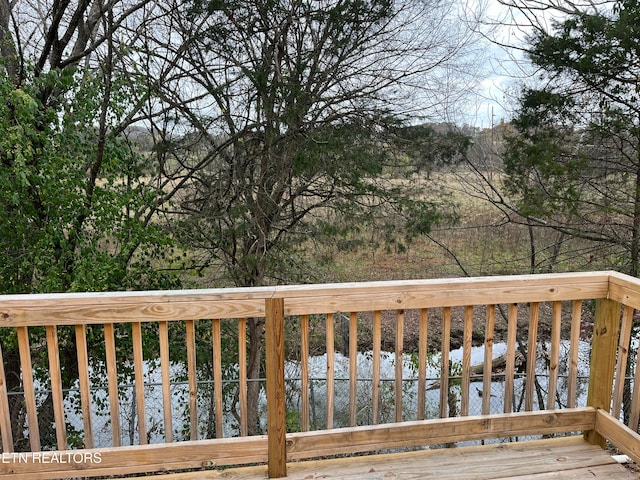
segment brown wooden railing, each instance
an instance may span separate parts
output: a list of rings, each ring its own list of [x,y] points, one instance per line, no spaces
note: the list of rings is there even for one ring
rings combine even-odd
[[[640,387],[634,315],[640,308],[640,280],[613,272],[582,273],[432,280],[182,291],[0,296],[0,430],[2,441],[0,474],[22,479],[110,475],[265,462],[270,477],[286,476],[286,460],[451,442],[582,432],[594,443],[612,442],[640,461],[640,438],[637,434],[640,411]],[[247,323],[264,320],[266,395],[266,433],[248,436],[248,386]],[[416,408],[405,405],[403,362],[406,317],[417,319]],[[336,319],[339,315],[349,336],[340,346],[348,367],[348,404],[343,427],[336,418]],[[356,374],[363,330],[371,339],[370,414],[366,423],[359,414],[358,394],[364,381]],[[318,407],[311,397],[310,354],[320,347],[326,357],[326,378],[323,382],[323,428],[309,419]],[[457,372],[450,369],[452,321],[459,318],[462,325],[462,355]],[[395,375],[390,388],[384,389],[380,362],[383,345],[393,350]],[[579,361],[586,342],[591,342],[588,396],[580,395]],[[491,367],[497,325],[507,345],[501,374]],[[471,351],[479,336],[473,319],[481,314],[484,357],[482,368],[471,364]],[[438,379],[429,378],[430,341],[440,350]],[[125,440],[123,406],[136,411],[128,417],[137,422]],[[287,379],[284,366],[296,356],[300,378]],[[286,399],[299,394],[295,425],[287,432],[293,407]],[[476,391],[484,393],[477,414],[470,415]],[[203,388],[212,388],[207,410],[200,405]],[[547,346],[542,369],[537,350],[542,336]],[[197,370],[211,367],[209,383],[202,384]],[[150,405],[150,390],[159,391],[162,405]],[[522,408],[514,408],[517,384],[522,386]],[[491,392],[497,378],[504,385],[499,400]],[[437,405],[428,405],[427,392],[439,390]],[[214,413],[208,429],[202,427],[204,410]],[[389,399],[393,405],[393,417],[381,415]],[[184,421],[176,426],[176,411],[186,412]],[[150,379],[152,364],[158,364],[158,379]],[[440,333],[428,332],[437,317]],[[394,325],[392,339],[382,321]],[[517,371],[518,358],[525,360],[522,373]],[[226,429],[233,417],[233,437]],[[121,385],[128,374],[133,385]],[[176,401],[175,388],[185,395]],[[238,388],[225,387],[232,380]]]

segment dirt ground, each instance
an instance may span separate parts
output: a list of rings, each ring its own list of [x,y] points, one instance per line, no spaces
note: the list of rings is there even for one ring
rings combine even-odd
[[[418,353],[419,345],[420,310],[404,310],[403,349],[404,353]],[[428,311],[428,348],[431,353],[440,351],[442,347],[442,308],[433,308]],[[373,312],[360,312],[358,316],[358,348],[360,352],[369,352],[373,350]],[[382,324],[381,347],[383,351],[395,352],[397,311],[382,311]],[[310,322],[310,355],[322,355],[326,350],[326,325],[323,315]],[[349,347],[349,314],[339,314],[334,316],[335,342],[335,350],[347,355]],[[464,307],[455,307],[451,309],[450,350],[462,347],[464,335]],[[485,343],[485,330],[487,310],[486,306],[478,306],[473,308],[472,342],[475,347]],[[495,310],[495,316],[493,338],[494,343],[507,341],[508,305],[498,305]],[[540,303],[539,308],[539,317],[537,335],[538,341],[551,339],[551,316],[551,303]],[[519,345],[526,346],[529,334],[529,305],[521,304],[518,308],[516,337]],[[593,324],[593,307],[586,302],[583,306],[580,337],[584,339],[590,338]],[[571,302],[563,302],[561,339],[568,339],[570,335],[571,321]],[[292,337],[286,344],[293,345],[300,342],[296,338],[300,333],[296,330],[288,333]],[[288,352],[294,359],[300,354],[299,349],[294,348]]]
[[[419,332],[420,312],[416,310],[405,310],[404,315],[404,337],[403,341],[404,351],[408,353],[417,352],[419,344]],[[441,350],[442,326],[442,309],[429,309],[428,342],[430,352]],[[450,348],[455,349],[462,346],[464,333],[464,309],[453,307],[451,311],[451,339]],[[383,350],[393,351],[395,347],[396,313],[391,311],[383,312],[382,328]],[[472,334],[472,341],[474,346],[481,345],[485,342],[486,306],[474,307],[474,314]],[[507,341],[507,306],[501,305],[496,308],[494,333],[493,342]],[[549,339],[551,334],[551,304],[540,304],[538,331],[538,339],[542,340]],[[517,338],[526,343],[529,333],[529,305],[518,305]],[[359,349],[369,351],[371,339],[371,313],[362,315],[359,327]],[[593,321],[591,311],[583,307],[581,327],[581,334],[582,338],[590,336]],[[561,338],[569,338],[570,332],[571,317],[570,304],[563,305]]]

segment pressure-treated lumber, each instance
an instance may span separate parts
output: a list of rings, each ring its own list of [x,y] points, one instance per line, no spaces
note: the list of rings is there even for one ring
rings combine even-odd
[[[607,452],[587,443],[580,437],[561,438],[446,449],[427,450],[379,455],[296,462],[289,464],[288,479],[293,480],[321,479],[326,480],[415,480],[419,479],[476,480],[547,480],[551,479],[576,480],[593,480],[604,479],[628,480],[637,479],[637,475],[625,470],[623,466],[615,462]],[[179,473],[163,476],[163,480],[263,480],[265,467],[255,466],[216,471]]]
[[[408,422],[330,430],[289,434],[287,438],[287,455],[290,460],[341,454],[349,454],[393,448],[453,443],[453,442],[528,435],[545,435],[555,433],[578,432],[595,429],[595,408],[583,408],[462,417]]]
[[[38,480],[74,477],[120,475],[144,472],[155,472],[164,473],[171,470],[185,469],[267,462],[267,436],[259,436],[225,439],[191,441],[118,447],[92,450],[73,450],[58,452],[50,452],[22,453],[24,461],[9,461],[5,455],[5,462],[0,462],[0,478],[11,478],[11,480]],[[54,454],[64,461],[41,461],[45,458],[52,459]],[[262,477],[264,478],[264,465]]]
[[[596,420],[595,429],[598,434],[609,441],[632,459],[635,463],[640,463],[640,435],[632,430],[605,411],[600,409],[596,413]]]
[[[593,331],[592,349],[590,367],[589,388],[587,398],[587,405],[597,409],[602,409],[609,411],[611,405],[616,356],[620,319],[621,305],[616,301],[605,299],[601,299],[596,301]],[[586,440],[603,448],[606,448],[606,439],[594,430],[585,433]]]
[[[46,329],[47,347],[52,395],[57,446],[61,450],[65,450],[67,447],[66,423],[64,409],[64,400],[62,386],[62,381],[57,331],[57,327],[52,325],[47,325]]]
[[[76,325],[75,330],[79,377],[79,381],[84,432],[84,448],[94,448],[93,427],[91,413],[91,396],[90,391],[89,366],[86,333],[86,325]]]
[[[0,429],[2,441],[2,448],[3,452],[13,452],[13,443],[11,423],[8,399],[8,395],[4,365],[4,359],[1,344],[0,347]]]
[[[267,392],[267,422],[268,444],[268,472],[269,478],[278,478],[286,476],[286,409],[284,393],[285,389],[284,366],[285,351],[284,346],[284,299],[267,299],[265,307],[265,336],[267,380],[266,384]]]
[[[434,280],[413,280],[333,284],[148,292],[81,293],[25,295],[8,295],[0,297],[0,326],[101,324],[105,323],[263,317],[265,298],[287,298],[285,315],[317,314],[356,311],[391,310],[432,307],[497,304],[603,298],[608,298],[610,277],[617,281],[618,294],[636,302],[640,307],[640,287],[635,287],[615,272],[586,272],[582,273],[522,275]]]
[[[17,327],[17,335],[24,393],[25,403],[29,428],[29,434],[30,446],[33,451],[40,451],[40,439],[39,426],[37,414],[33,376],[33,373],[28,328],[26,327]],[[7,414],[9,413],[9,409],[7,405]]]

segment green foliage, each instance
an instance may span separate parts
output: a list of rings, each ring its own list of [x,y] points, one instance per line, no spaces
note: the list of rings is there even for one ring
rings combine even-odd
[[[108,90],[100,77],[92,77],[86,72],[69,68],[37,74],[31,68],[18,86],[0,69],[0,175],[0,247],[4,258],[0,265],[0,293],[23,293],[118,290],[169,287],[178,285],[173,275],[165,274],[161,267],[172,246],[172,239],[151,220],[159,192],[150,180],[147,161],[119,134],[119,120],[130,108],[126,95],[127,89],[114,78],[118,94],[105,100],[110,101],[105,124],[100,116]],[[57,330],[63,388],[73,387],[77,381],[78,373],[74,328],[60,326]],[[43,386],[49,382],[48,361],[44,328],[29,328],[34,375]],[[2,331],[1,339],[9,390],[21,390],[15,331]],[[87,337],[93,380],[99,385],[104,378],[104,336],[101,326],[88,326]],[[130,326],[117,325],[118,333],[117,354],[120,361],[119,372],[123,379],[132,376]],[[47,412],[52,407],[49,395],[39,399],[42,414],[41,441],[44,447],[54,445],[56,440]],[[145,358],[157,358],[157,334],[150,325],[145,325]],[[80,434],[69,425],[70,443],[81,444]],[[17,410],[24,407],[17,401],[13,406],[12,418],[23,418]],[[78,407],[79,398],[69,397],[72,406]],[[15,432],[23,431],[23,426],[16,425]]]
[[[17,89],[6,75],[0,73],[0,95],[6,100],[0,103],[0,223],[5,233],[0,240],[6,259],[0,266],[0,292],[17,293],[99,290],[119,290],[129,288],[171,284],[170,278],[157,273],[153,263],[162,258],[170,240],[158,227],[148,222],[147,216],[158,192],[143,180],[146,173],[145,159],[138,154],[122,138],[109,135],[102,144],[98,127],[98,114],[104,89],[99,79],[92,79],[81,73],[53,71],[25,82]],[[49,91],[56,91],[55,101],[41,102]]]
[[[470,138],[449,125],[440,125],[437,131],[433,125],[423,124],[422,125],[400,126],[395,131],[394,147],[408,157],[409,163],[418,172],[424,171],[428,174],[434,170],[441,167],[455,165],[459,163],[464,159],[471,142]]]
[[[537,31],[530,39],[529,57],[540,70],[544,88],[524,90],[520,96],[518,112],[512,122],[517,131],[506,138],[505,170],[507,174],[505,182],[508,192],[516,199],[519,211],[537,225],[553,228],[566,235],[590,241],[596,245],[612,247],[617,254],[627,259],[621,269],[634,275],[640,272],[640,225],[632,220],[640,215],[640,158],[638,154],[640,143],[640,102],[638,82],[640,75],[640,51],[638,47],[637,26],[640,22],[640,9],[636,2],[618,2],[610,13],[575,13],[555,25],[552,32]]]

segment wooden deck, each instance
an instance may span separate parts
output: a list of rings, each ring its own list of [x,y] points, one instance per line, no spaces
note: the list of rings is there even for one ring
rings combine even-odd
[[[293,478],[298,480],[329,479],[504,479],[587,478],[640,479],[639,475],[615,463],[603,449],[609,442],[640,465],[640,369],[635,368],[631,403],[626,399],[628,366],[640,365],[638,347],[631,339],[633,323],[640,312],[640,280],[610,271],[561,274],[205,290],[0,296],[0,333],[11,340],[0,348],[0,454],[19,452],[18,460],[0,461],[0,478],[28,480],[156,474],[168,480]],[[249,410],[249,318],[262,322],[266,369],[266,433],[250,436],[248,426],[257,420]],[[584,431],[584,437],[527,443],[430,450],[380,456],[363,453],[503,438],[543,437]],[[492,367],[497,321],[506,337],[506,367],[501,375],[502,391],[475,399],[476,381],[488,392],[495,380]],[[410,311],[419,323],[416,372],[405,375],[403,365],[405,316]],[[336,374],[346,370],[335,365],[337,327],[350,338],[342,344],[348,364],[348,391],[336,396]],[[450,378],[453,317],[464,324],[460,377]],[[472,373],[474,319],[485,314],[482,376]],[[438,394],[428,395],[427,378],[433,376],[427,353],[432,325],[439,345]],[[382,381],[381,348],[393,341],[395,372],[392,383]],[[326,377],[311,371],[310,350],[317,343],[326,354]],[[366,340],[372,359],[371,372],[359,372],[360,339]],[[578,378],[583,342],[590,342],[589,379]],[[516,347],[526,345],[526,365],[516,378]],[[299,372],[288,372],[287,352],[299,352]],[[395,333],[381,329],[383,314],[395,319]],[[542,369],[537,346],[541,338],[548,342]],[[74,362],[77,357],[77,373],[63,368],[61,361]],[[41,461],[57,453],[73,462]],[[223,361],[239,366],[237,374],[225,372]],[[38,432],[43,420],[55,429],[55,440],[50,431]],[[69,385],[76,390],[77,403],[69,404]],[[89,354],[89,339],[97,352],[95,360]],[[44,369],[39,379],[30,374],[37,368]],[[546,388],[538,388],[538,376],[543,375]],[[104,379],[89,374],[95,366]],[[149,359],[156,365],[151,376]],[[63,371],[72,376],[63,382]],[[181,385],[176,397],[173,386]],[[201,379],[198,372],[210,371]]]
[[[288,463],[287,480],[355,480],[359,479],[374,480],[414,480],[418,479],[477,480],[501,479],[534,480],[559,479],[578,480],[608,479],[625,480],[639,479],[640,475],[631,471],[615,461],[607,451],[584,441],[582,436],[455,448],[426,450],[392,454],[374,455],[325,460],[305,461]],[[254,466],[229,469],[161,475],[162,480],[212,480],[216,479],[235,480],[254,480],[267,478],[267,466]]]

